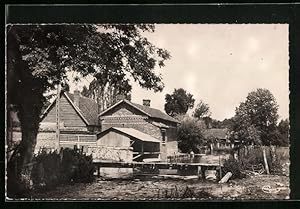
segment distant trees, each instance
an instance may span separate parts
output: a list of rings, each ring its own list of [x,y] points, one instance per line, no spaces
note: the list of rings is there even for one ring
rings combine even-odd
[[[277,128],[278,134],[278,138],[277,145],[284,146],[289,146],[289,120],[287,119],[283,120],[281,120],[278,125]]]
[[[99,78],[96,78],[89,84],[88,89],[85,85],[83,88],[81,94],[84,96],[91,98],[96,101],[99,106],[99,111],[102,111],[115,103],[118,95],[124,95],[126,99],[130,100],[132,87],[129,83],[129,80],[117,79],[117,77],[116,76],[114,80],[107,80]]]
[[[209,105],[205,103],[201,100],[200,101],[197,105],[193,113],[193,117],[198,118],[196,119],[201,119],[205,117],[210,117],[211,113],[209,107]]]
[[[239,107],[236,108],[235,117],[234,115],[233,133],[232,137],[240,140],[244,144],[254,144],[271,145],[277,142],[273,139],[276,135],[276,126],[278,118],[278,106],[275,98],[271,92],[267,89],[262,89],[260,88],[255,91],[250,92],[246,98],[245,102],[240,103]]]
[[[174,92],[171,94],[166,94],[165,99],[166,103],[165,104],[165,110],[167,114],[173,117],[177,115],[184,114],[186,114],[189,108],[190,109],[194,107],[195,98],[194,100],[193,95],[187,92],[182,88],[178,88],[180,89],[174,89]]]

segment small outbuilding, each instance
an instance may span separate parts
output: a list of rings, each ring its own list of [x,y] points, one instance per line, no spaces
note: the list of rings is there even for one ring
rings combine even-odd
[[[155,138],[154,137],[132,128],[126,128],[112,127],[98,134],[97,135],[97,146],[116,147],[128,147],[133,149],[133,161],[142,161],[149,158],[155,158],[160,159],[160,140]]]

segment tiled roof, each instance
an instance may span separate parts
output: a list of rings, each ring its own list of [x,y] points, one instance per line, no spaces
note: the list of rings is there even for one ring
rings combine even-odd
[[[206,129],[203,134],[204,134],[204,137],[207,138],[211,137],[221,139],[226,139],[228,133],[228,129],[224,128],[226,129],[221,129],[214,128],[210,129]]]
[[[118,131],[135,138],[142,141],[147,142],[151,142],[160,143],[160,140],[153,137],[149,135],[135,129],[131,128],[122,128],[116,127],[112,127],[110,128],[99,134],[98,133],[98,137],[100,135],[101,137],[102,133],[107,132],[110,130],[114,130],[113,129]]]
[[[79,99],[79,107],[77,107],[84,118],[88,121],[89,125],[98,125],[98,107],[97,103],[93,100],[89,98],[82,96],[80,96]],[[66,92],[67,95],[73,103],[75,106],[74,101],[74,94],[72,94],[68,92]]]
[[[119,105],[123,103],[128,103],[126,104],[130,105],[138,110],[142,112],[150,117],[164,120],[169,121],[176,123],[180,123],[179,121],[175,119],[163,112],[157,109],[142,105],[134,103],[125,99],[116,103],[102,112],[101,112],[99,116],[101,116],[103,115],[112,109]]]
[[[137,108],[142,110],[150,115],[151,117],[165,120],[177,123],[179,123],[179,121],[178,121],[172,117],[161,111],[162,110],[157,109],[142,105],[130,102],[131,104]]]

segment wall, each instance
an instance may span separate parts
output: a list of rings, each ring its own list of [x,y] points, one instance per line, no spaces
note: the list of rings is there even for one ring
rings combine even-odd
[[[78,134],[60,134],[60,140],[61,142],[60,147],[69,148],[74,148],[74,145],[79,145],[76,147],[80,148],[81,146],[85,146],[85,150],[87,145],[88,146],[92,145],[92,146],[96,145],[96,135]],[[44,148],[54,150],[58,148],[58,145],[56,139],[56,133],[54,132],[39,132],[37,136],[37,143],[35,149],[35,153],[36,153],[42,148]],[[13,140],[16,141],[20,141],[21,139],[21,132],[17,131],[13,131]],[[79,135],[79,139],[78,141],[78,137]]]
[[[148,122],[144,119],[142,118],[129,120],[127,116],[123,116],[125,117],[118,117],[117,120],[112,118],[103,118],[102,126],[103,130],[102,128],[103,131],[111,127],[132,128],[133,128],[161,140],[162,139],[161,135],[161,131],[160,128]]]
[[[102,146],[109,146],[126,147],[130,147],[130,138],[122,134],[114,132],[115,131],[109,131],[109,132],[102,136],[97,141],[97,145]]]
[[[40,149],[40,148],[44,147],[48,149],[55,149],[57,146],[55,138],[55,132],[39,132],[37,136],[37,143],[35,149],[35,153],[37,153]],[[16,142],[21,141],[21,139],[22,135],[20,131],[14,131],[13,134],[13,141]]]
[[[66,129],[70,129],[75,130],[73,129],[82,130],[87,130],[86,125],[82,119],[77,113],[73,107],[66,98],[67,97],[63,96],[60,99],[60,123],[61,121],[64,125],[65,130]],[[55,125],[56,119],[56,108],[55,103],[51,108],[51,109],[45,117],[41,122],[42,123],[44,122],[49,124],[54,123]],[[44,125],[46,124],[42,124],[42,128]]]
[[[114,116],[118,116],[122,115],[120,116],[127,115],[145,115],[139,111],[131,106],[127,104],[123,103],[110,110],[106,113],[103,115],[105,116],[109,115]]]
[[[108,160],[122,162],[132,162],[133,155],[133,151],[131,147],[113,147],[97,145],[98,146],[89,146],[87,149],[87,153],[88,155],[92,155],[94,160]]]
[[[168,142],[166,143],[167,147],[167,155],[170,156],[171,156],[178,153],[178,142],[176,141],[170,141],[172,142]]]

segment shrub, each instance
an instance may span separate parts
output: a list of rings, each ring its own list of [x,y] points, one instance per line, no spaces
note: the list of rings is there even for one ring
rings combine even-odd
[[[38,155],[33,158],[35,163],[32,170],[31,176],[33,183],[33,189],[51,189],[61,184],[67,184],[73,182],[91,182],[93,179],[94,166],[93,165],[91,156],[87,156],[78,150],[72,150],[67,148],[58,153],[56,151],[47,153],[44,149]]]
[[[225,175],[227,172],[231,172],[232,173],[232,177],[230,178],[235,179],[243,178],[245,177],[243,173],[242,175],[242,167],[241,163],[232,157],[228,158],[230,159],[226,159],[223,165],[223,166],[222,170]]]

